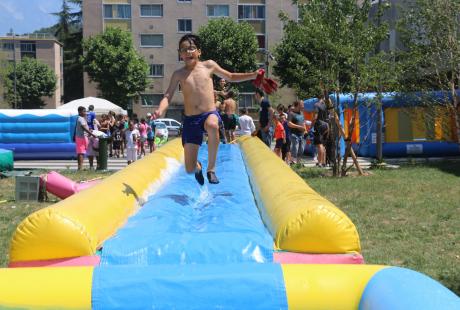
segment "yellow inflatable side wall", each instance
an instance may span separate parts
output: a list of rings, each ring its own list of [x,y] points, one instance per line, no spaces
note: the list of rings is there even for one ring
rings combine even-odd
[[[94,255],[98,247],[120,227],[124,224],[128,217],[133,214],[148,196],[159,188],[168,176],[175,172],[183,162],[183,151],[180,139],[175,139],[145,158],[112,175],[99,184],[66,199],[52,206],[33,213],[18,226],[13,236],[10,251],[10,262],[37,260],[42,260]]]
[[[7,309],[68,310],[75,310],[92,309],[92,304],[91,300],[93,267],[67,267],[65,268],[22,268],[0,269],[0,308]]]
[[[283,274],[284,278],[287,298],[289,309],[358,309],[363,292],[370,279],[380,270],[387,267],[371,265],[293,265],[282,265]]]
[[[349,218],[339,209],[312,189],[278,157],[257,138],[243,137],[238,140],[243,152],[253,188],[264,221],[274,237],[275,245],[278,249],[295,252],[314,253],[355,253],[361,251],[359,236],[355,226]]]

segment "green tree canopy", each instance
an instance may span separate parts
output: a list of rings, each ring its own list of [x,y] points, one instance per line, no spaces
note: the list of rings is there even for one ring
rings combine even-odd
[[[72,3],[77,6],[81,6],[81,1],[75,0],[63,0],[62,3],[61,11],[52,14],[59,18],[58,23],[51,28],[50,28],[58,40],[63,43],[63,50],[64,88],[63,101],[68,102],[83,97],[83,67],[80,61],[80,58],[83,54],[82,39],[81,11],[73,12],[71,7],[68,3]]]
[[[400,55],[406,72],[403,80],[405,88],[411,90],[449,90],[460,87],[460,14],[460,0],[416,0],[408,5],[402,11],[398,26],[403,44],[407,49]]]
[[[85,53],[81,58],[85,70],[88,74],[91,80],[98,83],[98,87],[104,98],[109,100],[126,109],[128,102],[134,97],[137,96],[139,92],[144,91],[147,85],[147,78],[148,66],[143,57],[138,54],[133,45],[131,34],[128,32],[118,28],[108,28],[101,34],[91,37],[84,41],[83,45]]]
[[[326,91],[365,91],[368,87],[364,79],[368,55],[375,50],[376,45],[386,38],[387,32],[387,25],[374,23],[370,20],[371,0],[365,0],[359,5],[356,0],[311,0],[305,3],[301,1],[292,1],[299,6],[300,14],[300,21],[288,19],[286,15],[280,14],[281,19],[285,23],[284,36],[280,44],[276,47],[275,52],[277,63],[274,67],[274,72],[280,79],[281,83],[295,89],[300,97],[309,97],[317,95],[324,90],[319,85],[323,85]]]
[[[206,60],[211,59],[215,61],[223,68],[232,72],[245,72],[254,71],[257,67],[256,60],[256,56],[258,49],[258,45],[256,35],[253,27],[247,23],[238,23],[230,18],[211,19],[209,23],[201,27],[198,32],[202,42],[202,60]]]
[[[56,76],[51,68],[37,60],[32,58],[27,57],[22,59],[22,61],[16,65],[16,99],[15,101],[14,86],[14,79],[15,73],[12,66],[9,67],[5,81],[7,100],[12,106],[16,102],[18,108],[30,109],[37,108],[42,108],[44,105],[42,98],[46,96],[51,97],[55,92],[57,79]]]

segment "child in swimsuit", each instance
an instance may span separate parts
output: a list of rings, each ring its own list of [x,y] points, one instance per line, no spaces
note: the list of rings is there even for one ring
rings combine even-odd
[[[207,176],[209,183],[214,184],[220,183],[215,173],[215,166],[219,142],[219,127],[220,117],[215,106],[213,81],[211,76],[214,74],[231,82],[239,82],[256,79],[259,72],[243,73],[232,73],[222,68],[213,60],[201,61],[199,59],[201,52],[200,38],[196,35],[188,34],[179,39],[179,51],[181,59],[184,61],[185,65],[174,72],[171,78],[169,86],[162,99],[158,109],[153,113],[156,118],[160,117],[165,113],[172,98],[177,85],[180,83],[184,98],[184,111],[185,115],[183,125],[182,141],[184,148],[185,168],[188,173],[194,173],[197,180],[200,185],[204,185],[204,180],[201,163],[197,160],[199,148],[202,142],[204,132],[208,133],[208,159]]]

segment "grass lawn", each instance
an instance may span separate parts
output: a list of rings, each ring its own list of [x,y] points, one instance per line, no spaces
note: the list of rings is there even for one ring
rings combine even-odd
[[[309,185],[344,211],[356,225],[360,235],[363,254],[367,263],[392,265],[406,267],[422,272],[438,280],[459,295],[460,292],[460,163],[439,163],[431,165],[408,165],[396,170],[372,170],[369,176],[338,179],[325,176],[325,170],[318,169],[296,168],[297,172],[306,180]],[[0,203],[0,266],[5,267],[8,261],[8,250],[11,237],[16,227],[22,219],[32,212],[56,202],[58,199],[50,195],[50,202],[45,203],[31,202],[14,202],[14,178],[0,180],[0,200],[9,200],[5,203]],[[102,176],[107,176],[111,173],[62,171],[61,173],[75,180],[84,180]]]
[[[26,217],[30,214],[40,209],[53,204],[60,200],[56,197],[54,195],[48,194],[49,201],[45,202],[26,202],[28,201],[15,202],[15,182],[14,177],[10,178],[0,179],[0,201],[8,200],[6,201],[8,202],[0,203],[0,267],[5,267],[8,263],[8,257],[10,240],[18,224]],[[60,173],[76,181],[88,180],[100,177],[105,177],[111,174],[113,172],[82,171],[62,170]],[[39,175],[46,172],[34,170],[32,175]]]
[[[393,170],[371,170],[370,175],[363,177],[347,177],[342,180],[323,176],[325,170],[301,168],[295,169],[310,186],[345,212],[355,224],[360,235],[362,250],[366,263],[392,265],[410,268],[427,274],[460,295],[460,163],[442,163],[426,165],[409,165]]]

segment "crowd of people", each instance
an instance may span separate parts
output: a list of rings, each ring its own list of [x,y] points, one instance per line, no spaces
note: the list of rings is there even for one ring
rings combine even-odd
[[[326,167],[326,152],[325,147],[329,131],[328,115],[324,100],[319,100],[315,106],[315,117],[312,122],[304,119],[303,108],[303,102],[299,100],[288,106],[280,104],[274,110],[262,91],[256,89],[255,100],[260,104],[259,121],[257,128],[246,107],[238,110],[234,92],[226,90],[226,82],[223,78],[220,82],[220,90],[215,91],[216,107],[221,119],[219,127],[220,143],[232,143],[240,135],[257,136],[269,147],[273,147],[273,151],[287,163],[292,164],[301,163],[306,144],[309,143],[314,146],[316,165],[320,167]],[[117,115],[113,112],[96,117],[93,106],[89,106],[88,111],[83,107],[78,108],[79,116],[75,131],[75,140],[77,147],[78,169],[82,169],[84,157],[88,158],[90,170],[95,168],[94,162],[96,158],[96,166],[99,152],[99,140],[101,136],[107,138],[109,157],[118,158],[126,158],[128,165],[156,149],[155,140],[156,134],[154,117],[148,112],[146,118],[138,118],[135,114],[131,119],[126,115]]]
[[[306,144],[309,143],[313,146],[314,158],[318,167],[326,167],[326,151],[325,147],[329,134],[328,112],[322,97],[315,105],[315,114],[312,121],[304,120],[304,105],[302,101],[298,100],[287,106],[280,104],[274,110],[262,90],[255,89],[255,101],[260,105],[258,126],[256,128],[253,118],[248,115],[248,108],[241,108],[237,115],[237,104],[234,98],[234,93],[229,89],[225,79],[220,79],[218,88],[215,92],[216,107],[222,120],[219,130],[221,143],[232,143],[238,135],[250,135],[259,137],[268,147],[273,147],[275,154],[291,165],[301,163]]]
[[[134,114],[131,118],[126,115],[116,115],[113,111],[98,117],[94,111],[94,106],[90,105],[87,112],[85,107],[79,107],[78,112],[79,116],[77,120],[75,131],[75,136],[76,150],[79,170],[83,169],[83,163],[85,156],[88,158],[90,169],[94,169],[94,159],[98,160],[99,152],[99,142],[102,137],[107,139],[109,157],[120,158],[126,158],[128,164],[130,164],[143,156],[148,152],[152,152],[156,149],[155,138],[157,136],[156,129],[156,125],[151,113],[147,113],[147,118],[139,118]]]

